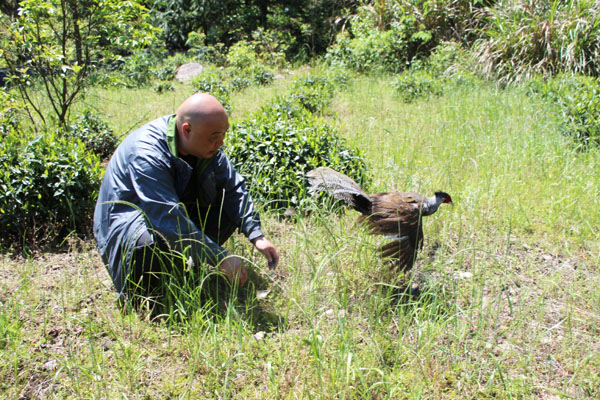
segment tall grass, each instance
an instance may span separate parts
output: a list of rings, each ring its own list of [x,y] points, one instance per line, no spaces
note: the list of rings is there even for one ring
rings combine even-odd
[[[577,73],[596,76],[600,73],[600,3],[596,0],[545,1],[541,2],[514,0],[504,0],[484,10],[486,26],[473,48],[474,57],[478,62],[480,72],[487,76],[508,81],[521,81],[536,75],[552,75],[561,72]]]
[[[397,277],[375,254],[380,240],[356,225],[356,213],[335,214],[326,208],[285,220],[263,214],[264,229],[281,252],[281,266],[270,273],[264,266],[264,260],[243,238],[235,236],[227,247],[249,260],[257,290],[270,290],[265,299],[257,299],[251,285],[242,291],[230,290],[219,301],[223,311],[216,313],[199,303],[185,321],[173,323],[150,322],[143,314],[120,312],[108,276],[91,243],[73,243],[66,255],[45,254],[30,260],[0,258],[0,393],[7,398],[187,398],[301,399],[599,398],[600,348],[598,344],[600,305],[598,228],[599,152],[577,153],[568,148],[551,112],[517,90],[500,91],[493,87],[479,87],[408,105],[394,97],[389,78],[357,78],[348,90],[337,95],[330,118],[338,118],[349,141],[365,150],[373,179],[371,191],[412,190],[428,194],[444,188],[457,204],[425,219],[425,247],[412,274]],[[124,108],[160,112],[178,101],[148,93],[103,92],[99,108],[114,109],[115,123],[126,127],[142,116],[123,112]],[[403,287],[419,284],[421,294],[406,297]]]

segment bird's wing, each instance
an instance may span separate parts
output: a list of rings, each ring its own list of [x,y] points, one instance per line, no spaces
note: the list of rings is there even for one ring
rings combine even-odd
[[[410,270],[413,266],[417,255],[417,251],[413,245],[413,241],[407,236],[403,236],[381,246],[379,249],[381,257],[390,261],[391,265],[396,268],[400,272],[405,272]]]
[[[416,259],[417,253],[423,246],[423,232],[421,224],[421,213],[424,197],[419,194],[396,192],[394,193],[382,193],[371,196],[373,213],[368,217],[368,222],[373,232],[384,235],[394,240],[381,246],[380,251],[382,256],[389,259],[401,271],[406,271],[412,268]]]

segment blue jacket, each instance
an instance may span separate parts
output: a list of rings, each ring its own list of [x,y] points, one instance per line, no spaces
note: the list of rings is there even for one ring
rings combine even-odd
[[[118,147],[109,162],[102,183],[94,214],[94,234],[97,246],[119,295],[122,295],[128,273],[132,251],[139,237],[144,231],[161,235],[172,249],[192,257],[196,266],[200,266],[205,261],[213,265],[218,264],[226,255],[225,251],[198,228],[187,216],[185,209],[179,201],[192,176],[193,167],[177,156],[175,124],[175,116],[171,115],[160,118],[149,123],[128,135]],[[216,197],[218,190],[224,190],[223,210],[231,221],[236,221],[241,232],[251,240],[262,236],[258,215],[254,211],[253,203],[246,189],[244,180],[236,171],[223,152],[219,152],[209,160],[203,160],[205,165],[197,181],[199,198],[208,202]]]

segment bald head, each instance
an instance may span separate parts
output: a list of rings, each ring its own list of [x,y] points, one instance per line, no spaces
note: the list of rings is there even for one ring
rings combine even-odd
[[[207,93],[196,93],[185,100],[178,108],[176,114],[176,118],[178,129],[181,129],[181,124],[185,122],[193,123],[198,122],[202,123],[202,121],[215,116],[220,118],[227,117],[225,109],[215,97]]]

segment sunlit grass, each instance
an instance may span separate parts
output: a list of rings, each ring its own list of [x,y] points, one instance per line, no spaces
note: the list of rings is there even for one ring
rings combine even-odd
[[[373,181],[370,192],[397,190],[431,193],[439,188],[451,194],[456,204],[424,219],[425,245],[412,274],[397,277],[377,255],[379,240],[356,224],[357,212],[337,214],[326,208],[286,219],[263,213],[263,228],[281,252],[281,266],[268,272],[263,259],[241,236],[234,236],[226,246],[248,260],[256,287],[271,290],[265,299],[257,299],[252,284],[242,291],[228,290],[215,307],[199,302],[201,294],[185,287],[183,294],[191,298],[185,318],[152,321],[149,314],[120,311],[109,278],[92,243],[71,243],[66,254],[45,254],[30,260],[0,258],[0,389],[6,398],[216,398],[281,399],[364,398],[384,399],[519,398],[598,398],[600,363],[600,297],[598,232],[600,187],[599,151],[575,152],[557,130],[551,109],[517,91],[501,91],[483,85],[405,106],[394,97],[387,78],[357,78],[348,90],[337,94],[328,118],[336,118],[349,142],[365,151]],[[94,90],[87,97],[123,135],[144,121],[172,112],[190,90],[182,85],[173,92]],[[248,90],[233,98],[233,119],[251,112],[289,82],[283,81],[272,87]],[[403,285],[419,284],[421,296],[401,297]]]

